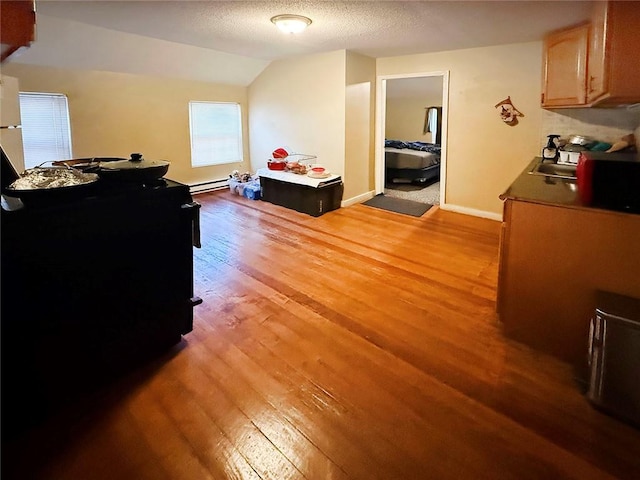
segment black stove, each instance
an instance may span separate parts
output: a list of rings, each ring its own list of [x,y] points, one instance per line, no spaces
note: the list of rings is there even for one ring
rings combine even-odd
[[[188,186],[167,178],[144,184],[98,181],[94,189],[76,197],[47,201],[23,202],[3,196],[1,216],[2,415],[3,435],[15,420],[17,428],[72,400],[78,394],[99,385],[106,379],[125,372],[176,344],[193,327],[193,307],[201,302],[193,293],[193,246],[199,246],[199,206],[191,197]]]

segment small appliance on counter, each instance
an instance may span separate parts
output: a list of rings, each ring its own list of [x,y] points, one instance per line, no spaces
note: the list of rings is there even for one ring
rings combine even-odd
[[[637,153],[613,153],[585,151],[580,153],[576,171],[578,194],[580,199],[584,204],[598,207],[635,213],[640,213],[640,159]]]

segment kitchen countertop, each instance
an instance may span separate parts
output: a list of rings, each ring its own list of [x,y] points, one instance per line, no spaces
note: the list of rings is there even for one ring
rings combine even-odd
[[[535,156],[526,167],[499,198],[503,200],[508,199],[548,205],[611,213],[629,215],[640,215],[639,208],[609,208],[600,204],[586,204],[579,198],[577,180],[538,175],[528,173],[543,159]]]
[[[541,157],[535,157],[499,198],[503,200],[510,199],[550,205],[578,208],[594,208],[582,203],[578,195],[576,180],[548,177],[541,175],[534,175],[528,173],[535,165],[541,161]]]

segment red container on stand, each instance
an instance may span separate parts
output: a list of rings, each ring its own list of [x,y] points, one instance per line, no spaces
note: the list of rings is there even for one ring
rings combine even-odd
[[[278,170],[282,171],[285,170],[287,163],[286,161],[279,160],[269,159],[267,163],[267,165],[268,169],[273,170]]]

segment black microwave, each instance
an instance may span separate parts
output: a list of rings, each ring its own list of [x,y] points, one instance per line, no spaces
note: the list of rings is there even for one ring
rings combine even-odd
[[[636,153],[611,153],[586,151],[580,153],[576,171],[578,194],[580,199],[585,205],[635,213],[640,213],[640,156]]]

